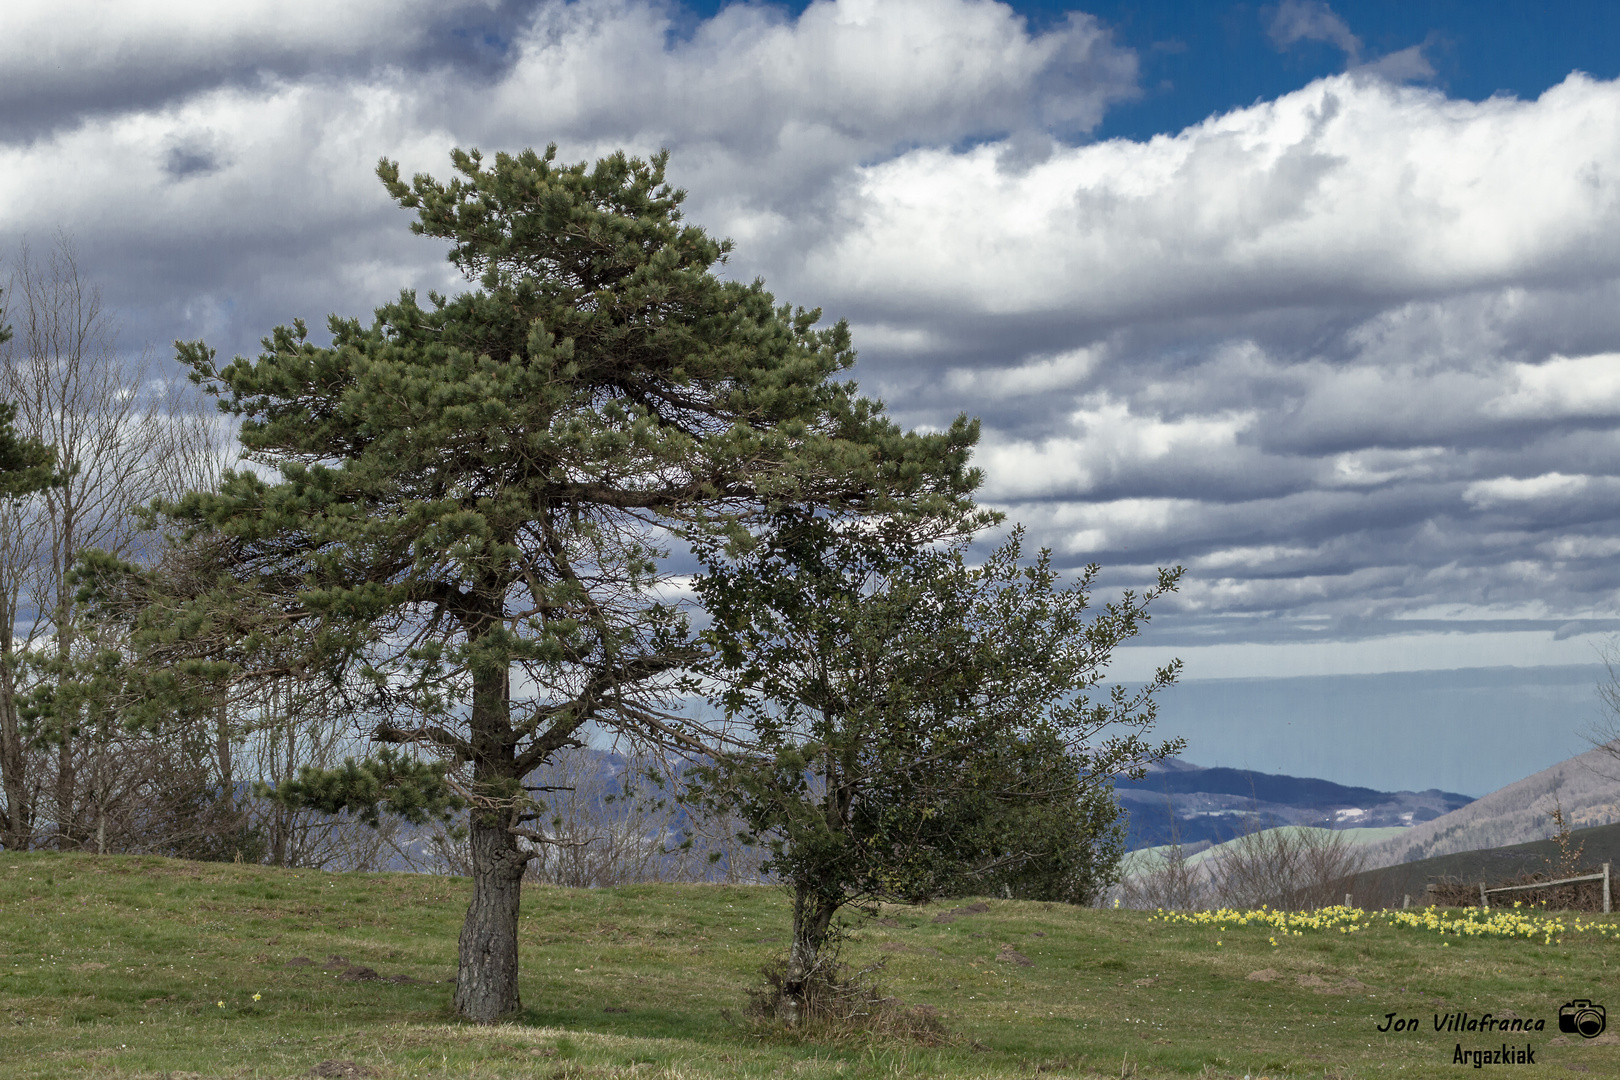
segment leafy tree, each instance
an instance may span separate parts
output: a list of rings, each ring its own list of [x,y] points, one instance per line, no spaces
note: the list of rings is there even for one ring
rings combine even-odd
[[[1179,748],[1179,742],[1152,746],[1142,737],[1155,719],[1154,694],[1173,682],[1179,663],[1166,667],[1138,694],[1117,686],[1096,697],[1112,649],[1141,629],[1149,602],[1175,587],[1180,570],[1161,571],[1153,589],[1089,611],[1096,566],[1064,588],[1044,551],[1032,565],[1021,564],[1021,531],[977,568],[967,564],[961,544],[923,544],[909,522],[796,512],[781,515],[745,554],[708,549],[698,592],[713,620],[715,700],[728,718],[744,727],[751,751],[723,755],[700,773],[709,804],[734,804],[753,836],[771,846],[767,865],[793,893],[793,935],[783,988],[790,1003],[802,998],[817,967],[835,913],[845,904],[920,900],[961,889],[965,876],[1037,879],[1036,860],[1060,851],[1069,864],[1051,872],[1081,881],[1095,874],[1077,849],[1053,834],[1065,825],[1087,827],[1098,806],[1086,793]],[[1054,807],[1064,808],[1067,822],[1048,815],[1033,838],[1016,832]]]
[[[449,768],[436,776],[395,756],[281,785],[279,797],[327,810],[446,805],[447,792],[469,804],[474,894],[461,935],[455,1008],[481,1022],[518,1010],[516,933],[520,883],[542,807],[523,779],[561,748],[578,746],[588,723],[706,751],[705,734],[670,707],[684,670],[701,655],[661,568],[674,536],[741,536],[743,522],[780,503],[915,515],[959,515],[979,477],[966,463],[978,429],[965,419],[934,435],[904,433],[839,376],[855,359],[844,323],[817,330],[819,313],[778,305],[760,283],[725,281],[715,274],[730,248],[680,220],[681,193],[665,185],[665,156],[558,166],[554,148],[484,161],[477,152],[454,152],[455,179],[405,181],[387,160],[377,170],[392,197],[418,214],[414,232],[451,241],[450,257],[479,287],[451,298],[403,293],[368,325],[332,317],[330,347],[313,343],[301,322],[274,330],[258,359],[221,364],[203,343],[179,344],[180,357],[242,422],[241,443],[261,471],[228,474],[218,490],[160,506],[219,566],[170,598],[149,594],[136,638],[151,655],[189,655],[147,688],[155,715],[196,687],[281,675],[360,677],[371,739],[440,757]]]
[[[1066,744],[1057,732],[1043,728],[1015,738],[1008,738],[989,750],[969,799],[974,800],[972,832],[962,838],[964,878],[956,891],[1087,905],[1117,880],[1126,834],[1122,810],[1113,795],[1110,775],[1097,775],[1084,753]]]

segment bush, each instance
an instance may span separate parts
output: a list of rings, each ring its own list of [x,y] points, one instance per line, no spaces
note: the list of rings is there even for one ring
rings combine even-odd
[[[835,933],[821,952],[815,967],[808,973],[798,997],[788,991],[788,962],[779,959],[760,968],[764,985],[748,991],[749,1001],[743,1012],[744,1026],[757,1035],[833,1041],[864,1037],[900,1039],[930,1046],[945,1045],[953,1040],[932,1006],[910,1006],[885,992],[878,979],[883,967],[882,961],[855,971],[838,959],[840,940]]]
[[[1366,857],[1343,832],[1309,827],[1281,827],[1248,832],[1218,849],[1209,860],[1212,887],[1220,904],[1237,908],[1254,908],[1262,905],[1285,910],[1313,910],[1342,902],[1345,882],[1363,869]]]
[[[1189,851],[1176,842],[1167,847],[1135,857],[1131,864],[1132,872],[1121,880],[1115,891],[1116,900],[1125,907],[1139,909],[1198,910],[1206,906],[1209,890],[1209,881],[1202,869],[1188,861]]]

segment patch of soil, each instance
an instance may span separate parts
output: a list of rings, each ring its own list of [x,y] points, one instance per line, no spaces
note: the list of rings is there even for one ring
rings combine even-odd
[[[348,1078],[371,1077],[379,1075],[375,1070],[351,1061],[341,1061],[329,1059],[321,1062],[312,1067],[308,1075],[326,1078]]]
[[[1348,993],[1369,988],[1366,985],[1352,978],[1345,977],[1337,984],[1332,983],[1318,975],[1312,974],[1297,975],[1297,981],[1300,986],[1309,988],[1319,993]]]
[[[378,972],[369,967],[358,965],[350,965],[338,976],[342,979],[348,981],[375,981],[381,978]]]
[[[1248,981],[1253,981],[1268,982],[1273,981],[1281,977],[1279,972],[1274,969],[1266,968],[1252,972],[1246,977]]]
[[[302,956],[296,956],[286,961],[284,966],[293,967],[308,966],[314,963],[310,958]]]
[[[990,905],[982,901],[943,912],[935,916],[931,921],[936,924],[949,923],[960,917],[985,913],[990,910]]]
[[[997,962],[1003,962],[1025,967],[1033,966],[1033,961],[1007,944],[1003,944],[996,958]]]

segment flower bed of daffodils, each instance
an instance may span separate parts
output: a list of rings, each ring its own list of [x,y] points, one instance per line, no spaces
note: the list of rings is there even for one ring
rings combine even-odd
[[[1271,945],[1279,945],[1278,937],[1303,936],[1308,932],[1332,932],[1348,935],[1379,925],[1417,932],[1431,932],[1443,937],[1541,939],[1545,945],[1560,942],[1564,933],[1594,933],[1620,941],[1620,924],[1579,918],[1544,915],[1517,902],[1512,908],[1498,908],[1487,911],[1477,908],[1461,909],[1460,913],[1431,907],[1419,910],[1366,911],[1342,906],[1327,907],[1309,912],[1276,910],[1265,907],[1245,911],[1229,908],[1192,912],[1158,911],[1149,921],[1210,927],[1224,933],[1230,929],[1251,928],[1268,932]]]

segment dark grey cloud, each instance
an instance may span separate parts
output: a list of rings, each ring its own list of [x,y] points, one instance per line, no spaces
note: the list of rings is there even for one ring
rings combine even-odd
[[[512,41],[531,21],[539,0],[355,0],[345,3],[288,0],[232,4],[174,2],[157,5],[92,3],[88,0],[16,1],[7,5],[5,41],[0,41],[0,142],[36,139],[86,119],[168,107],[201,93],[224,88],[250,90],[309,79],[362,79],[387,68],[414,74],[453,68],[459,81],[478,83],[497,79],[513,59]]]

